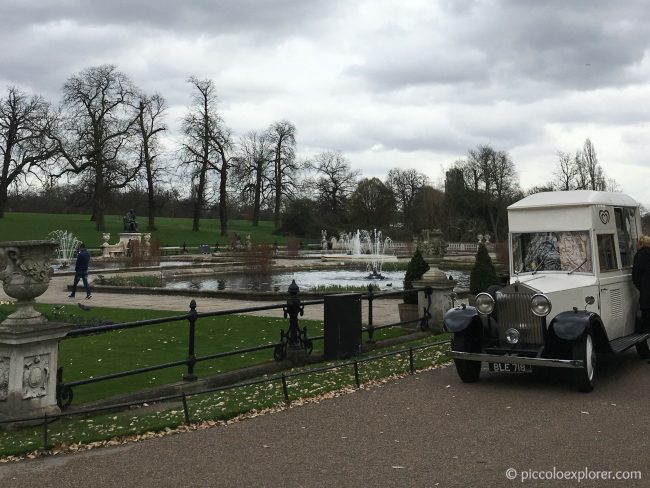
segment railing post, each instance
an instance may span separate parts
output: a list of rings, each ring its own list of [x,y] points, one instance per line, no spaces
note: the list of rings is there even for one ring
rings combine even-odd
[[[358,361],[356,360],[355,359],[353,363],[354,371],[355,381],[357,388],[360,388],[360,379],[359,374]]]
[[[427,300],[427,304],[423,311],[423,315],[420,321],[420,330],[423,331],[429,329],[429,322],[431,318],[430,307],[431,309],[432,296],[433,290],[431,286],[426,286],[424,289],[424,293]]]
[[[190,425],[191,423],[187,401],[186,395],[185,392],[182,392],[181,396],[183,409],[186,422],[187,425]]]
[[[63,383],[63,366],[57,367],[56,384],[56,398],[57,404],[61,410],[65,409],[71,404],[73,397],[73,393],[71,388]]]
[[[296,359],[310,353],[312,347],[311,342],[307,337],[306,327],[301,331],[298,320],[298,316],[304,315],[304,305],[302,305],[298,294],[300,290],[294,279],[288,289],[289,295],[286,306],[283,309],[285,318],[289,317],[289,328],[284,337],[286,340],[286,351],[288,359]]]
[[[373,323],[373,301],[374,297],[373,292],[373,287],[370,283],[367,288],[368,288],[368,324],[367,329],[368,335],[368,339],[366,342],[369,344],[373,344],[376,342],[373,338],[374,331],[375,329]]]
[[[198,378],[194,373],[194,367],[196,363],[195,350],[195,326],[198,314],[196,310],[196,302],[193,298],[190,303],[190,312],[188,313],[189,329],[188,352],[188,356],[186,361],[187,365],[187,373],[182,377],[186,381],[194,381]]]
[[[287,405],[291,404],[290,403],[290,399],[288,391],[288,386],[286,378],[286,376],[283,372],[281,375],[281,380],[284,398]]]

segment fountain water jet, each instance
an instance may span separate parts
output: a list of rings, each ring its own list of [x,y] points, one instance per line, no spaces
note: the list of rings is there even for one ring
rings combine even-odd
[[[392,241],[389,237],[383,238],[381,231],[374,229],[372,233],[365,230],[358,230],[354,232],[340,234],[339,247],[345,250],[346,254],[330,254],[321,256],[323,260],[330,260],[334,259],[344,261],[354,261],[366,263],[366,267],[369,274],[368,278],[373,279],[382,279],[382,273],[383,263],[389,261],[394,262],[398,260],[395,255],[389,253],[392,248]]]
[[[61,268],[67,268],[74,259],[77,248],[80,241],[70,232],[62,230],[56,230],[47,234],[50,238],[58,243],[57,253],[57,257],[56,259]]]

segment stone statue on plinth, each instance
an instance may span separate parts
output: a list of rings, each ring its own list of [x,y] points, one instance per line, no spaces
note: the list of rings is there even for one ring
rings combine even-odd
[[[130,209],[123,218],[123,232],[139,232],[138,224],[136,221],[136,216],[134,210]]]

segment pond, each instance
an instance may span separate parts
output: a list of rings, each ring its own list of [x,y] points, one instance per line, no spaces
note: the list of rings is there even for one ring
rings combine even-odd
[[[96,272],[104,270],[111,270],[122,269],[137,270],[137,267],[132,267],[129,262],[123,261],[91,261],[91,271]],[[186,261],[162,261],[156,266],[165,267],[192,267],[200,266],[200,264]],[[55,274],[74,271],[75,260],[73,260],[71,265],[64,267],[56,263],[51,265]]]
[[[402,290],[405,271],[382,271],[383,279],[373,279],[368,277],[368,272],[364,270],[311,270],[292,272],[274,273],[261,277],[248,276],[242,273],[222,274],[209,277],[204,276],[179,278],[167,281],[164,287],[174,289],[224,290],[239,291],[268,291],[279,292],[286,291],[292,280],[296,281],[301,290],[312,290],[322,286],[333,287],[367,287],[370,283],[378,286],[380,291]],[[457,281],[456,290],[469,288],[469,275],[466,271],[446,270],[445,275],[450,275]]]

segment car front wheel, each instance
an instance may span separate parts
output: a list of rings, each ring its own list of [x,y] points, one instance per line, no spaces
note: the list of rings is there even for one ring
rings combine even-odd
[[[454,359],[457,372],[462,381],[466,383],[476,382],[479,378],[482,364],[480,361],[474,361],[458,359]],[[470,335],[463,333],[455,333],[451,345],[453,350],[461,352],[477,352]]]
[[[572,359],[583,361],[584,367],[573,370],[574,379],[574,383],[578,390],[584,392],[589,392],[593,390],[596,378],[596,353],[593,344],[592,336],[590,332],[586,332],[583,336],[574,342],[573,347],[573,352]]]

